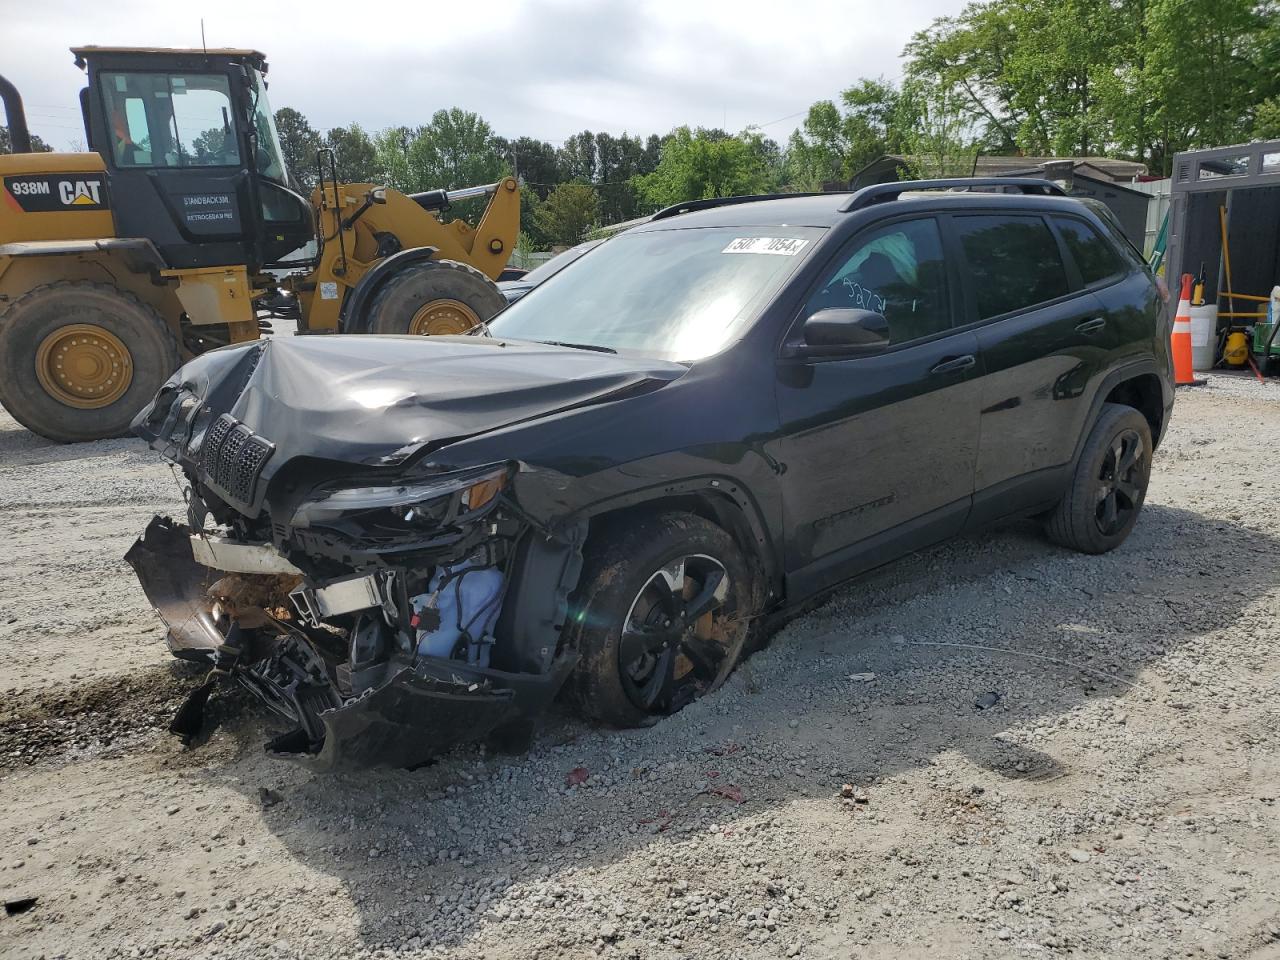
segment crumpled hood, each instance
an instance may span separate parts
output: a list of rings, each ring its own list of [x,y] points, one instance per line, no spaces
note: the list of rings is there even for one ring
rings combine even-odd
[[[180,368],[132,424],[135,432],[172,459],[200,460],[193,453],[219,416],[226,413],[272,446],[264,478],[295,456],[307,456],[366,465],[398,465],[426,445],[466,437],[580,405],[602,401],[615,394],[658,386],[678,378],[688,368],[677,363],[477,336],[434,337],[364,336],[286,336],[219,349],[202,355]]]

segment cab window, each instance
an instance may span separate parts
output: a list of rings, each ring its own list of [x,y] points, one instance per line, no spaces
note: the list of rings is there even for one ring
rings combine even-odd
[[[100,79],[112,152],[117,167],[193,167],[238,166],[241,159],[233,122],[234,108],[227,77],[217,74],[179,74],[103,72]]]
[[[937,220],[927,218],[897,222],[874,229],[856,238],[849,252],[806,304],[805,316],[826,308],[866,309],[881,314],[887,319],[891,345],[934,335],[949,328],[951,321],[946,288],[945,265]]]

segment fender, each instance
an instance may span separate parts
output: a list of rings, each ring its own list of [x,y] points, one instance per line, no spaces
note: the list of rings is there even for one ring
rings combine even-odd
[[[1162,385],[1162,394],[1164,387],[1155,360],[1148,357],[1128,363],[1109,372],[1102,380],[1092,398],[1088,416],[1076,444],[1070,464],[1071,472],[1073,474],[1089,435],[1101,412],[1105,399],[1117,385],[1145,374],[1155,375]],[[1162,395],[1163,419],[1160,434],[1163,438],[1167,426],[1167,415],[1170,405]]]
[[[432,259],[440,252],[437,247],[425,246],[405,249],[381,261],[363,275],[346,299],[339,320],[339,330],[343,333],[369,333],[368,309],[374,297],[384,284],[397,272],[407,266]]]
[[[622,510],[649,505],[660,506],[664,501],[677,500],[683,497],[695,497],[708,503],[716,513],[716,519],[730,534],[743,539],[750,538],[755,554],[763,569],[768,600],[776,599],[780,595],[781,585],[780,560],[771,530],[753,496],[738,480],[720,476],[704,476],[646,487],[592,503],[574,516],[589,520]]]
[[[18,241],[0,245],[0,257],[12,257],[75,256],[102,253],[119,256],[129,271],[136,273],[157,273],[168,266],[151,241],[144,238],[103,238],[99,239],[78,239],[54,241]]]

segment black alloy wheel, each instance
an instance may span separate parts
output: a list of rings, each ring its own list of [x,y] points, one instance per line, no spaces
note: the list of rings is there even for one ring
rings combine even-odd
[[[675,511],[648,516],[623,518],[594,532],[584,551],[584,565],[562,638],[565,646],[578,652],[579,661],[565,688],[565,694],[587,716],[621,727],[642,726],[675,712],[723,685],[742,655],[760,602],[756,582],[733,536],[705,517]]]
[[[1057,506],[1046,515],[1046,533],[1058,544],[1085,553],[1100,554],[1119,546],[1134,528],[1144,502],[1151,471],[1153,444],[1150,424],[1142,413],[1130,406],[1104,402],[1101,412],[1086,438],[1072,471],[1070,482]]]
[[[619,665],[625,690],[636,705],[648,713],[671,713],[695,698],[718,679],[728,651],[715,639],[715,614],[724,610],[730,595],[730,583],[724,566],[712,557],[700,554],[678,558],[652,574],[636,595],[624,619],[619,649]]]
[[[1143,439],[1136,430],[1129,429],[1121,432],[1114,437],[1104,456],[1100,472],[1095,516],[1100,532],[1105,536],[1112,536],[1125,527],[1134,513],[1140,508],[1145,490],[1146,464],[1146,450]]]

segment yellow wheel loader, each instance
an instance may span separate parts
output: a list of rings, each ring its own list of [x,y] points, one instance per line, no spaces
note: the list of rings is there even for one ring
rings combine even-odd
[[[459,190],[406,194],[372,184],[340,183],[332,151],[320,151],[320,181],[309,200],[291,189],[266,91],[267,58],[252,49],[180,50],[88,46],[71,49],[88,82],[79,97],[90,152],[32,153],[21,100],[15,87],[0,77],[13,154],[0,156],[0,403],[24,426],[55,441],[79,441],[120,435],[180,362],[213,347],[257,338],[273,319],[297,323],[297,333],[455,334],[489,318],[506,304],[494,282],[507,262],[519,228],[519,192],[515,179]],[[490,200],[474,229],[461,220],[442,223],[435,215],[457,200],[487,195]]]

